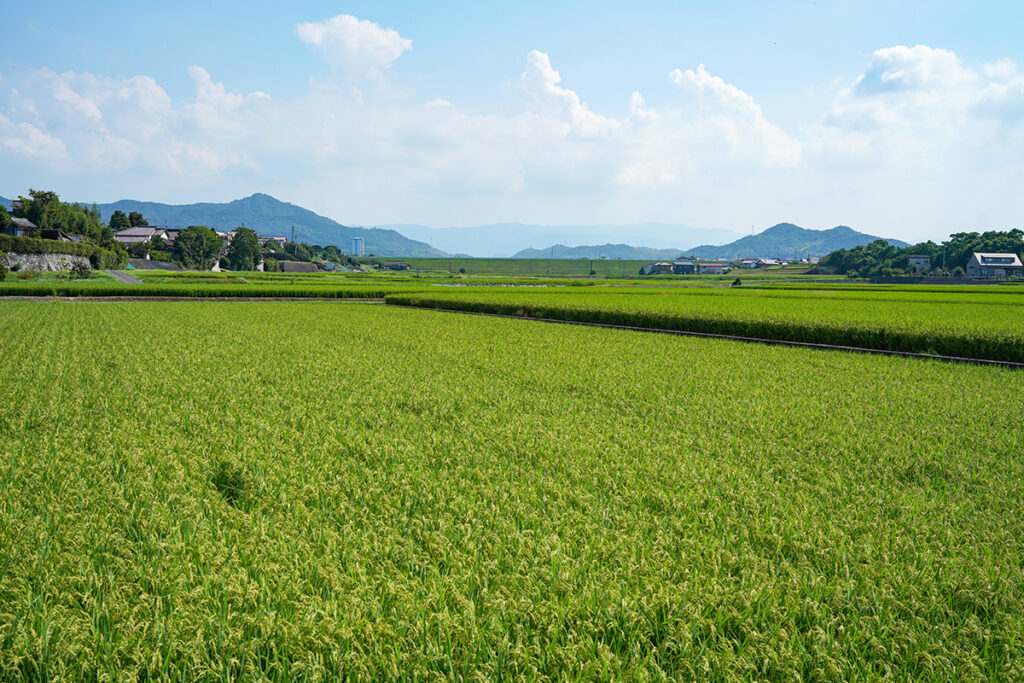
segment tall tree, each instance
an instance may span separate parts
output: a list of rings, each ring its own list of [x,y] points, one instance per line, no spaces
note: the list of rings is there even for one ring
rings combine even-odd
[[[228,249],[227,256],[228,263],[231,269],[247,271],[255,270],[261,259],[261,251],[257,235],[254,231],[240,226],[235,232]]]
[[[174,248],[174,258],[186,268],[192,270],[208,270],[219,252],[222,244],[221,240],[214,231],[204,226],[191,226],[185,230],[181,231],[175,241]]]
[[[8,232],[10,226],[12,221],[5,206],[0,205],[0,234]]]
[[[109,222],[109,227],[114,231],[124,230],[133,226],[129,218],[122,210],[115,210],[111,216]]]
[[[130,224],[130,227],[142,226],[146,226],[149,224],[141,213],[136,211],[133,211],[128,214],[128,220]]]

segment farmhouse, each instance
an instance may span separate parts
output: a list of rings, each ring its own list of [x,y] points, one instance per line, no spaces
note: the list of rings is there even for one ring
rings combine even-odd
[[[720,263],[701,263],[699,266],[699,274],[710,274],[719,275],[724,274],[725,270],[724,264]]]
[[[912,254],[907,256],[907,265],[913,268],[918,272],[929,270],[931,266],[930,261],[930,255]]]
[[[696,271],[696,266],[693,262],[684,260],[672,262],[672,274],[692,274]]]
[[[124,244],[132,244],[149,242],[155,237],[159,237],[167,242],[168,234],[168,229],[146,226],[138,226],[118,231],[114,236],[115,241]],[[171,238],[171,243],[175,238]]]
[[[11,217],[11,223],[7,230],[12,236],[28,237],[38,230],[38,227],[33,223],[27,219],[19,217]]]
[[[655,262],[657,263],[648,264],[645,268],[645,274],[651,275],[672,274],[673,270],[673,264],[666,262]]]
[[[1024,275],[1024,265],[1017,254],[1009,253],[986,253],[974,252],[967,263],[966,274],[968,278],[979,279],[993,279]]]
[[[759,267],[759,259],[753,258],[746,258],[741,260],[740,267],[746,269],[753,269]]]

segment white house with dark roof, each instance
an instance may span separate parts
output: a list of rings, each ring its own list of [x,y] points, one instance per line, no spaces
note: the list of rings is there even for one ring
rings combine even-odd
[[[968,278],[979,279],[996,279],[1017,276],[1024,276],[1024,265],[1017,254],[1011,253],[988,253],[974,252],[967,263],[966,274]]]

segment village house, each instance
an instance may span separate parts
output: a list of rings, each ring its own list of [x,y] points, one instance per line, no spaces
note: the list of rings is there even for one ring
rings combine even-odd
[[[34,233],[38,231],[38,227],[33,223],[27,219],[18,217],[11,216],[11,225],[7,229],[8,233],[14,236],[23,237],[30,237]]]
[[[700,274],[720,275],[725,273],[725,265],[721,263],[700,263],[698,267]]]
[[[911,254],[906,257],[908,266],[914,268],[918,272],[922,272],[930,269],[931,265],[929,255]]]
[[[287,241],[287,238],[282,236],[258,236],[259,246],[266,246],[270,242],[276,243],[277,247],[282,249]]]
[[[146,226],[138,226],[118,231],[114,235],[114,240],[125,245],[150,242],[156,237],[159,237],[166,242],[168,241],[168,229]]]
[[[1009,253],[986,253],[974,252],[967,263],[966,274],[968,278],[977,279],[994,279],[1024,276],[1024,265],[1017,254]]]
[[[672,274],[673,272],[673,264],[666,262],[655,262],[657,263],[650,264],[645,267],[645,274],[649,275]]]
[[[681,260],[672,262],[672,274],[693,274],[696,269],[695,263],[685,260]]]

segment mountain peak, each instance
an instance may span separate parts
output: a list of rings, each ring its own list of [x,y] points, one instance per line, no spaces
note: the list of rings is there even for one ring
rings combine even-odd
[[[257,192],[249,196],[235,200],[230,203],[248,203],[271,204],[284,204],[286,203],[270,195],[261,192]]]
[[[290,237],[293,233],[298,241],[325,246],[334,245],[347,251],[352,237],[363,237],[366,253],[373,253],[379,256],[438,257],[448,255],[424,243],[410,239],[396,231],[350,227],[297,205],[281,201],[264,193],[255,194],[225,203],[200,203],[179,205],[123,200],[110,204],[100,204],[98,208],[106,221],[115,210],[141,212],[151,224],[184,227],[191,225],[204,225],[216,230],[229,231],[242,225],[264,235],[280,235]]]
[[[861,233],[846,226],[837,226],[831,229],[821,230],[806,229],[791,223],[779,223],[755,235],[746,236],[731,243],[719,246],[706,245],[685,251],[686,255],[701,258],[720,258],[729,259],[753,257],[799,258],[814,256],[822,256],[842,248],[850,248],[871,242],[881,238]],[[906,246],[901,241],[889,239],[890,243],[899,246]]]

